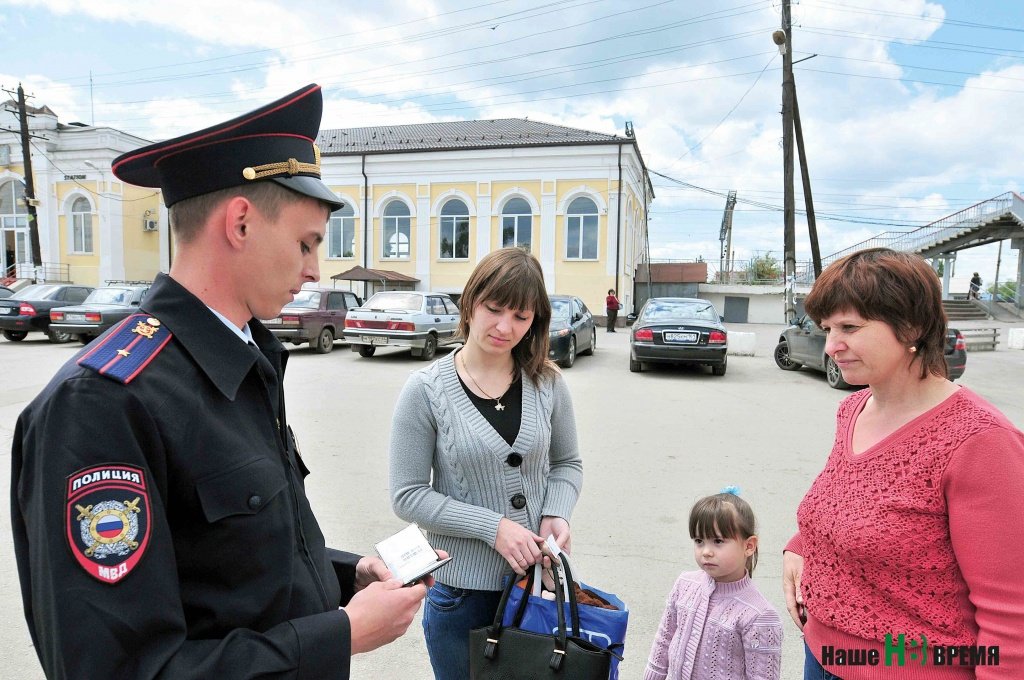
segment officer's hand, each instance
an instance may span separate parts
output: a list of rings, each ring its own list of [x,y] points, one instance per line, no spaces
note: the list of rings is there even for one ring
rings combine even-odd
[[[426,585],[421,584],[405,587],[397,580],[380,581],[371,583],[354,595],[345,609],[349,619],[351,631],[351,649],[353,654],[368,652],[391,642],[403,635],[413,620],[427,591]]]
[[[383,561],[378,557],[362,557],[358,562],[356,566],[355,579],[355,591],[358,592],[372,583],[382,581],[386,581],[392,578],[392,574]]]

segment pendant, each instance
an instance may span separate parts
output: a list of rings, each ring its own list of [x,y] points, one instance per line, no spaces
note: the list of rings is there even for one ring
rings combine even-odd
[[[501,402],[496,400],[497,402],[495,406],[496,411],[501,411],[505,409],[505,406],[500,403]]]

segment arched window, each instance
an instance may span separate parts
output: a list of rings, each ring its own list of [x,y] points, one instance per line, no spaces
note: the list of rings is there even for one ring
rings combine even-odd
[[[71,209],[71,223],[72,251],[78,253],[93,253],[93,247],[92,209],[89,201],[83,197],[79,197],[74,200]]]
[[[441,211],[440,224],[440,240],[439,255],[440,259],[469,259],[469,214],[467,206],[461,199],[451,199],[444,204]]]
[[[331,215],[328,226],[327,250],[329,258],[354,258],[355,219],[353,207],[346,203],[343,207],[335,211]]]
[[[509,200],[502,209],[502,247],[521,247],[530,251],[532,239],[532,211],[528,202],[522,198],[517,197]]]
[[[407,258],[410,254],[410,226],[411,222],[409,209],[403,202],[395,200],[391,202],[385,207],[382,246],[382,258]]]
[[[0,275],[4,274],[8,269],[18,262],[30,262],[30,253],[28,233],[28,211],[27,206],[23,200],[25,196],[24,185],[18,181],[10,180],[0,184],[0,226],[5,237],[0,245]]]
[[[570,203],[566,212],[566,259],[598,259],[598,214],[597,207],[592,199],[582,196],[575,199]]]

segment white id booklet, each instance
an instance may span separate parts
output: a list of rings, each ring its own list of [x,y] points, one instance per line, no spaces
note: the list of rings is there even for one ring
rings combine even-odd
[[[375,545],[376,551],[389,568],[393,576],[408,585],[419,580],[436,569],[450,561],[451,557],[440,559],[418,526],[414,523]]]

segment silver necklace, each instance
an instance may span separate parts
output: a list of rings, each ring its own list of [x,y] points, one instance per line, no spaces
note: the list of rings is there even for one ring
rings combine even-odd
[[[505,407],[501,402],[502,397],[503,399],[504,394],[498,397],[493,397],[482,388],[472,375],[465,360],[464,356],[462,356],[460,351],[459,355],[462,360],[462,364],[463,368],[473,384],[477,389],[489,399],[493,399],[496,403],[495,408],[497,411],[501,411],[505,409]]]

